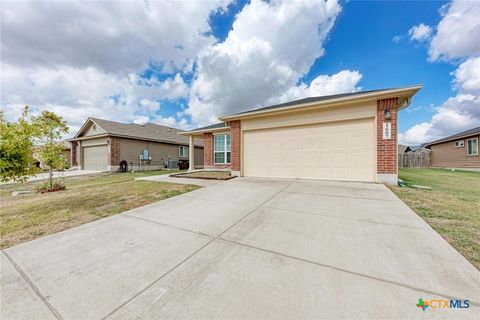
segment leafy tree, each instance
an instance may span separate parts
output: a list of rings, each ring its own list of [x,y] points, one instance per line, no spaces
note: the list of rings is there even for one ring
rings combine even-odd
[[[58,169],[63,169],[66,165],[66,159],[62,156],[63,144],[61,140],[62,135],[68,132],[68,127],[66,121],[61,117],[52,112],[44,110],[41,115],[34,118],[33,123],[37,130],[39,138],[43,144],[40,147],[39,155],[41,160],[44,165],[48,166],[49,170],[48,184],[51,189],[53,186],[53,170]]]
[[[32,119],[29,115],[29,109],[26,105],[18,122],[7,122],[2,112],[0,112],[0,181],[7,182],[12,180],[15,182],[24,182],[28,177],[36,174],[38,170],[34,164],[33,151],[34,139],[37,134],[37,128],[32,124]]]

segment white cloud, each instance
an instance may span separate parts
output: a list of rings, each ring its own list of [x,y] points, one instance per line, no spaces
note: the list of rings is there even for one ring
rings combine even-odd
[[[155,119],[154,123],[174,128],[177,128],[187,130],[191,129],[194,127],[190,124],[188,124],[186,119],[184,118],[177,120],[173,117],[157,117],[159,118]]]
[[[475,56],[480,54],[480,25],[480,1],[463,1],[453,0],[450,5],[443,7],[442,12],[442,19],[437,27],[437,32],[431,42],[429,53],[431,60],[446,59],[451,59],[469,57]]]
[[[201,2],[191,1],[100,1],[96,2],[86,1],[60,1],[47,4],[41,1],[10,1],[2,2],[2,44],[1,48],[2,62],[23,67],[45,67],[68,66],[76,68],[92,67],[107,72],[138,72],[150,62],[161,64],[166,71],[184,68],[194,59],[200,50],[215,43],[216,38],[205,35],[210,31],[209,20],[210,13],[225,9],[228,1],[218,0]]]
[[[149,117],[145,116],[141,116],[137,118],[133,121],[133,123],[141,125],[143,125],[149,122]]]
[[[402,40],[402,36],[398,35],[397,35],[392,38],[392,42],[397,43],[398,43]]]
[[[253,108],[283,94],[295,85],[299,78],[307,72],[315,60],[324,54],[323,44],[341,8],[336,1],[308,1],[304,2],[252,1],[237,15],[233,27],[225,41],[203,51],[199,56],[196,75],[191,88],[189,107],[186,111],[197,124],[208,124],[216,121],[216,116]]]
[[[124,76],[114,73],[106,73],[92,67],[84,69],[78,69],[70,67],[60,67],[56,69],[42,68],[38,67],[29,69],[3,64],[1,76],[1,105],[7,119],[14,119],[24,105],[30,105],[34,111],[46,109],[57,113],[66,119],[71,129],[70,135],[74,134],[89,116],[102,118],[129,123],[141,116],[150,116],[154,120],[155,114],[160,108],[160,103],[153,99],[160,97],[172,99],[183,97],[188,90],[187,86],[180,77],[169,78],[162,82],[158,81],[153,82],[148,86],[138,81],[138,77],[133,74]]]
[[[435,140],[449,135],[469,129],[473,127],[480,126],[480,87],[479,83],[480,65],[480,57],[476,58],[471,58],[459,66],[455,73],[455,77],[454,82],[459,89],[459,93],[455,96],[450,98],[437,108],[431,120],[427,122],[423,122],[412,127],[398,136],[401,143],[410,144],[420,144]]]
[[[464,1],[454,0],[449,4],[442,7],[440,11],[443,17],[436,28],[437,32],[431,40],[429,48],[429,57],[430,61],[447,60],[460,64],[453,73],[453,88],[458,90],[457,94],[449,98],[442,104],[436,108],[431,120],[416,125],[399,135],[400,142],[408,144],[415,144],[424,143],[472,128],[480,125],[480,41],[476,41],[480,36],[480,1]]]
[[[422,23],[420,25],[414,26],[409,30],[408,34],[409,36],[411,41],[419,41],[419,42],[428,40],[431,36],[432,32],[432,28],[429,26]]]
[[[472,58],[461,64],[454,73],[455,77],[454,82],[457,87],[463,92],[468,92],[478,94],[480,95],[480,57]]]
[[[290,101],[307,97],[327,95],[342,93],[354,92],[362,89],[356,86],[363,76],[357,71],[344,70],[331,76],[325,75],[320,75],[311,81],[310,85],[303,83],[292,87],[283,94],[278,97],[272,98],[268,103],[277,103]]]
[[[129,1],[125,2],[53,2],[46,5],[41,2],[2,2],[1,39],[2,71],[1,76],[1,106],[8,119],[16,117],[24,104],[29,104],[36,112],[46,109],[56,112],[68,120],[73,135],[89,115],[123,122],[148,121],[184,128],[216,122],[217,116],[266,104],[307,96],[356,91],[361,75],[358,71],[345,70],[331,75],[319,75],[310,83],[297,83],[309,70],[315,60],[324,54],[323,46],[341,8],[337,0],[296,2],[265,1],[253,0],[239,12],[225,41],[221,43],[211,35],[210,14],[225,9],[230,1],[219,0],[204,2]],[[177,100],[181,98],[189,101],[173,116],[164,116],[161,104],[164,100]],[[145,67],[163,73],[160,81],[156,76],[144,78]],[[185,73],[193,77],[192,83],[183,81]]]

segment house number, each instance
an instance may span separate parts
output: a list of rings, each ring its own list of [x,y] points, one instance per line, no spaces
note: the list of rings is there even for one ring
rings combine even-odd
[[[391,122],[384,122],[383,125],[383,139],[391,139]]]

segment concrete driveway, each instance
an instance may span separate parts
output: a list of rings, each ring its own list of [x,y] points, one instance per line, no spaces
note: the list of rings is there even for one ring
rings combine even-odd
[[[383,185],[316,181],[297,181],[236,178],[163,201],[4,250],[2,256],[2,319],[316,319],[408,319],[422,318],[480,319],[480,273]],[[471,307],[464,309],[428,309],[423,311],[415,305],[419,299],[468,299]]]

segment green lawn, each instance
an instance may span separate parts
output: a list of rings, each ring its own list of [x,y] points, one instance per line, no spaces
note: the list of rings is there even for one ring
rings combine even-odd
[[[172,173],[172,171],[150,171],[144,172],[114,174],[106,173],[89,176],[80,176],[60,179],[67,185],[67,190],[58,192],[41,194],[37,193],[15,197],[10,196],[12,191],[23,190],[35,190],[36,186],[43,182],[32,182],[23,184],[5,185],[0,186],[0,195],[1,199],[0,208],[0,248],[5,248],[49,234],[54,233],[137,207],[194,190],[197,186],[148,181],[135,181],[134,178],[144,176]]]
[[[408,205],[454,247],[472,263],[480,271],[480,172],[453,171],[444,169],[400,169],[399,178],[404,180],[407,185],[419,185],[431,187],[431,190],[416,189],[409,187],[390,187],[392,191]]]

